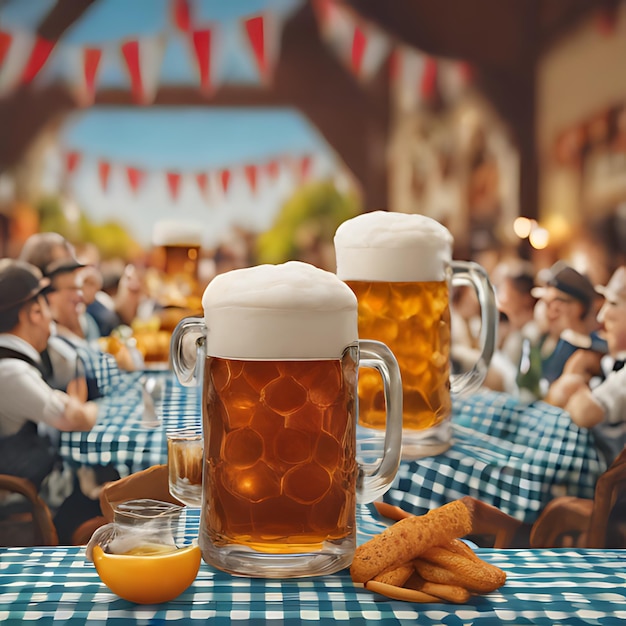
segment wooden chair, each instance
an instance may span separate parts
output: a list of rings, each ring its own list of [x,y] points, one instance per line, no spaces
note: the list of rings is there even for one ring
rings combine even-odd
[[[605,548],[626,548],[626,447],[597,482],[593,500],[567,496],[555,498],[545,508],[533,525],[530,536],[530,546],[535,548],[554,547]]]
[[[19,512],[15,512],[0,520],[0,546],[58,546],[58,537],[49,508],[41,498],[32,482],[27,479],[0,473],[0,490],[13,494],[21,494],[26,500],[25,505]]]

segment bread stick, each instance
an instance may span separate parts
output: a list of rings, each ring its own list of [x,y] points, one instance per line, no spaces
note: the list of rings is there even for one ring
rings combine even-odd
[[[471,596],[470,592],[466,589],[460,586],[435,583],[428,581],[424,579],[415,572],[407,581],[404,586],[407,588],[418,590],[428,594],[433,595],[444,600],[455,603],[464,603],[468,601]]]
[[[365,583],[365,588],[369,590],[386,596],[393,599],[419,603],[437,603],[441,602],[440,598],[431,595],[418,590],[408,589],[402,587],[398,587],[381,582],[371,580]]]
[[[503,585],[506,579],[506,575],[504,571],[480,559],[476,560],[470,559],[440,547],[434,547],[424,552],[419,559],[414,560],[414,565],[419,574],[428,581],[446,584],[457,585],[479,593],[485,593],[493,591]]]
[[[399,521],[357,548],[350,570],[353,582],[364,583],[371,580],[384,570],[411,561],[433,546],[444,544],[455,538],[468,534],[471,530],[471,516],[465,504],[457,500],[433,510],[422,516],[414,516]]]
[[[450,542],[446,544],[441,546],[445,548],[451,552],[464,556],[469,559],[475,561],[481,561],[481,560],[467,543],[458,539],[455,539]]]
[[[405,564],[385,570],[373,578],[374,581],[381,582],[392,585],[401,587],[415,571],[411,563],[405,563]]]

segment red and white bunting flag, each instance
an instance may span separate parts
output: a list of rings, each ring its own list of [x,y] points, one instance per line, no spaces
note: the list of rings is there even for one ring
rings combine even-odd
[[[273,181],[274,181],[279,177],[280,173],[280,161],[277,159],[271,159],[266,165],[265,169],[268,177]]]
[[[251,164],[244,166],[244,173],[249,186],[251,193],[255,194],[257,190],[258,176],[258,166]]]
[[[105,193],[108,189],[109,179],[110,177],[111,165],[108,161],[100,160],[98,163],[98,174],[102,190]]]
[[[390,39],[380,30],[362,21],[360,23],[355,21],[352,43],[350,63],[350,68],[354,74],[362,80],[368,81],[374,77],[383,63],[389,55],[391,48]]]
[[[222,190],[225,196],[228,192],[232,176],[229,169],[222,169],[219,173],[219,177]]]
[[[47,61],[56,43],[43,38],[37,35],[29,56],[23,71],[21,79],[23,83],[29,83],[33,81]]]
[[[402,46],[396,48],[394,52],[394,59],[392,67],[393,72],[392,76],[394,80],[394,88],[401,106],[407,109],[415,107],[422,99],[421,86],[425,68],[426,59],[426,55],[412,48]]]
[[[278,16],[272,12],[267,11],[261,14],[243,18],[242,23],[246,41],[260,76],[263,81],[267,82],[271,80],[280,52],[281,29],[282,24]]]
[[[201,195],[204,199],[208,196],[209,188],[209,177],[208,173],[203,172],[196,174],[195,178]]]
[[[27,61],[30,57],[35,43],[35,36],[25,31],[18,30],[13,32],[4,31],[0,31],[0,94],[5,93],[18,86],[24,73]]]
[[[65,154],[65,171],[67,175],[71,175],[75,173],[79,166],[81,161],[81,156],[80,152],[76,151],[71,151]]]
[[[306,155],[298,159],[298,174],[300,183],[307,182],[310,177],[312,168],[313,160],[311,155]]]
[[[90,106],[94,103],[97,78],[102,58],[103,51],[99,48],[91,47],[63,46],[63,52],[66,64],[69,68],[69,74],[66,79],[70,84],[70,88],[80,106]]]
[[[439,69],[438,62],[434,57],[426,56],[424,64],[424,70],[422,76],[420,87],[421,94],[424,99],[429,100],[433,98],[436,95],[438,87],[438,81]]]
[[[145,172],[137,168],[128,166],[126,170],[127,179],[133,193],[136,195],[143,181],[145,176]]]
[[[182,33],[190,33],[192,20],[191,15],[191,9],[188,0],[171,0],[172,20],[176,28]]]
[[[158,86],[161,65],[165,49],[166,41],[164,33],[153,37],[128,41],[122,44],[120,48],[126,69],[129,75],[134,102],[141,104],[150,104],[154,99]]]
[[[166,172],[166,178],[168,187],[170,195],[173,201],[177,201],[180,192],[180,188],[182,177],[181,173],[175,172]]]
[[[189,39],[192,50],[193,64],[197,70],[201,91],[208,96],[212,95],[219,81],[220,52],[222,47],[220,43],[220,32],[217,24],[213,24],[201,29],[195,30],[190,34]]]
[[[441,95],[445,102],[451,103],[456,101],[463,93],[468,82],[467,76],[464,69],[466,64],[457,61],[449,60],[440,60],[438,64],[438,84],[441,91]]]

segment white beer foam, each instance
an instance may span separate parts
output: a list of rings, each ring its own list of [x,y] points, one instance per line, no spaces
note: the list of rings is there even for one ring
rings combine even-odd
[[[443,225],[433,219],[423,215],[381,211],[376,211],[362,214],[343,223],[337,229],[334,239],[338,277],[344,280],[360,280],[398,282],[425,281],[441,281],[447,279],[447,270],[452,258],[453,236]]]
[[[249,268],[233,270],[216,276],[206,288],[202,299],[207,329],[207,354],[224,358],[243,359],[278,359],[287,360],[340,358],[345,347],[358,339],[357,300],[352,291],[334,274],[302,262],[292,261],[279,265],[261,265]]]
[[[203,229],[202,225],[198,222],[187,222],[179,220],[160,220],[153,227],[152,240],[153,246],[201,246]]]

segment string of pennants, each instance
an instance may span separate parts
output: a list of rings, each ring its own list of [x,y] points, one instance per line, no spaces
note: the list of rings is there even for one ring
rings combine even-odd
[[[32,83],[53,55],[61,55],[72,73],[67,79],[78,104],[88,107],[94,103],[100,71],[105,58],[115,57],[128,77],[134,103],[145,105],[152,103],[158,90],[161,66],[169,37],[175,34],[185,38],[199,89],[208,98],[226,78],[220,70],[224,59],[220,24],[216,22],[200,22],[197,17],[199,0],[170,0],[171,30],[145,37],[108,42],[101,45],[79,46],[60,41],[54,42],[22,30],[7,30],[0,25],[0,96],[23,84]],[[365,82],[373,78],[387,60],[393,82],[416,97],[418,102],[430,99],[438,87],[445,97],[454,98],[471,79],[471,68],[465,63],[434,58],[415,49],[399,45],[382,30],[360,16],[337,0],[312,0],[321,36],[348,70],[359,80]],[[242,37],[262,82],[270,83],[279,56],[283,18],[269,8],[263,12],[243,16],[238,20]]]
[[[301,156],[279,156],[257,163],[249,163],[238,166],[217,168],[209,171],[188,171],[166,170],[164,174],[169,194],[174,203],[178,200],[184,178],[193,178],[200,194],[203,198],[208,199],[211,187],[215,186],[222,196],[228,196],[236,176],[242,177],[253,195],[257,192],[263,177],[271,182],[277,180],[285,170],[299,185],[307,182],[311,177],[314,167],[314,156],[306,154]],[[106,159],[96,159],[97,173],[102,191],[107,193],[113,169],[121,170],[133,194],[138,194],[151,171],[131,165],[121,165]],[[74,150],[64,152],[64,178],[68,183],[87,159],[82,152]]]

